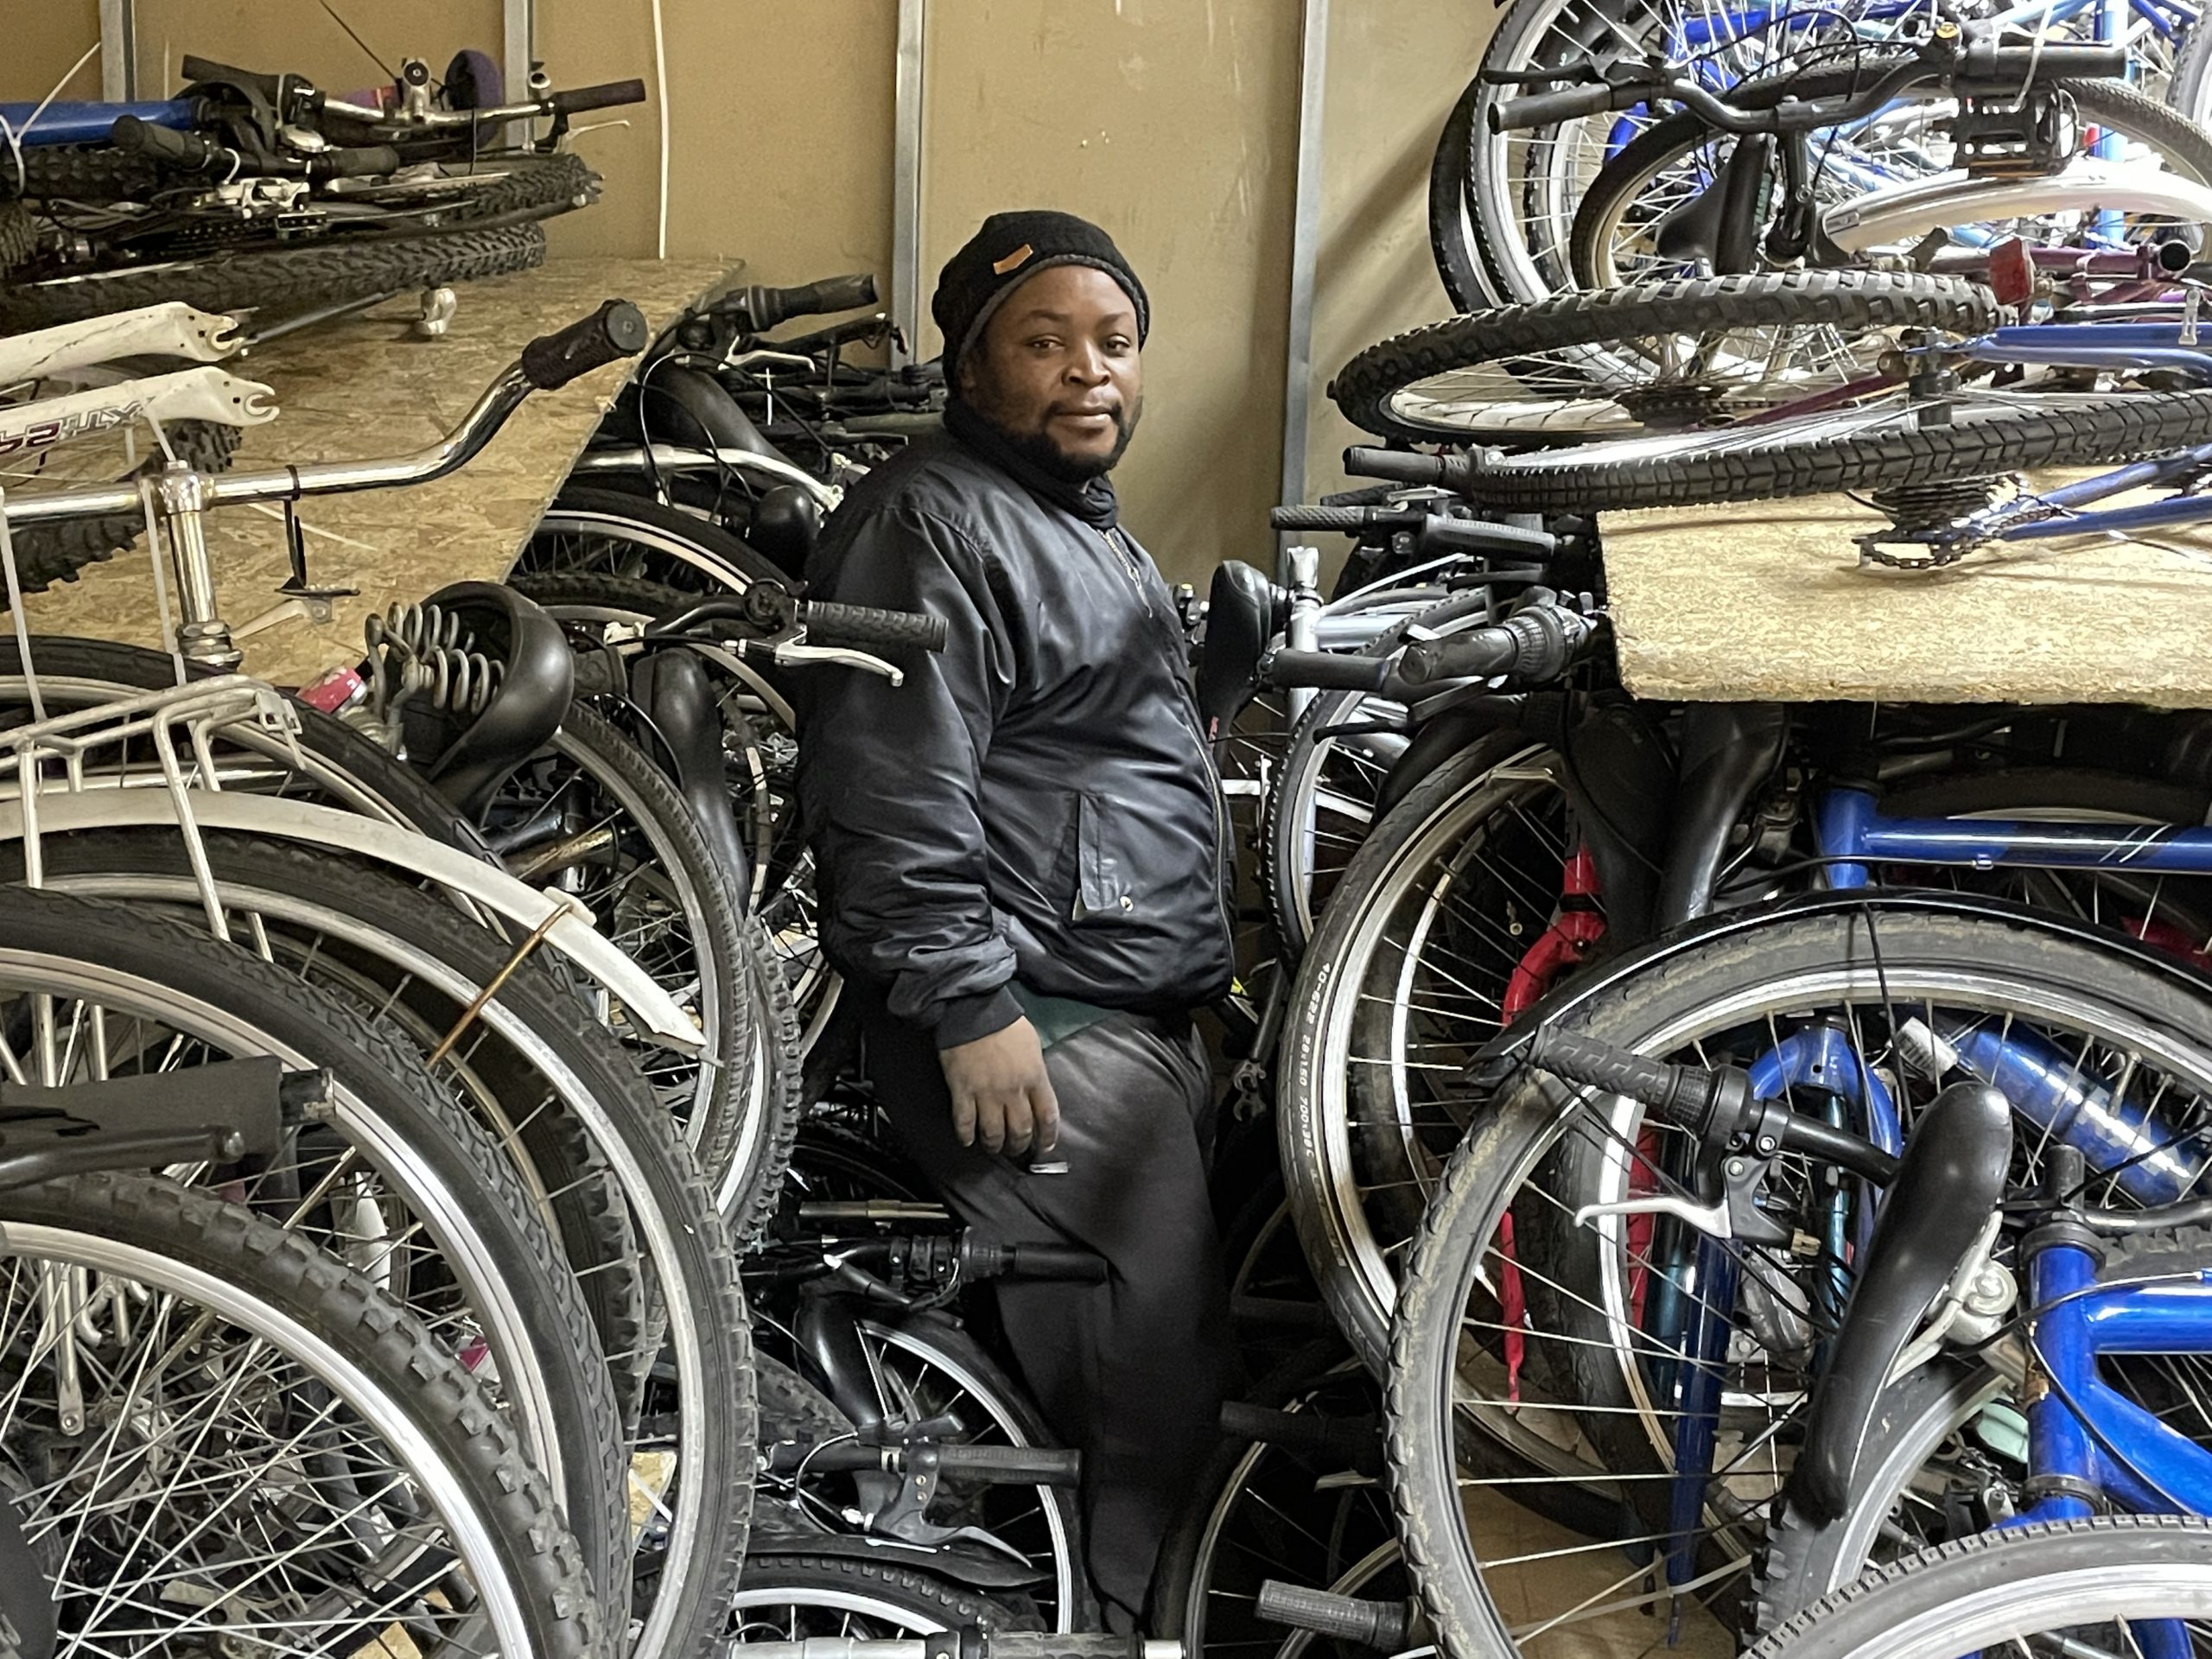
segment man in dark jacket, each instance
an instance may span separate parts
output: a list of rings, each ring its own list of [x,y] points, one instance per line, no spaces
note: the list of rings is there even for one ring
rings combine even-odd
[[[947,436],[920,442],[861,481],[832,518],[806,572],[813,597],[936,613],[950,624],[945,651],[903,656],[904,685],[833,669],[799,677],[800,797],[817,866],[823,944],[864,1004],[865,1068],[908,1150],[966,1223],[1003,1242],[1076,1244],[1106,1258],[1106,1284],[1002,1281],[1001,1314],[1026,1379],[1057,1433],[1084,1452],[1088,1566],[1109,1621],[1124,1630],[1141,1611],[1161,1536],[1214,1433],[1227,1351],[1227,1302],[1205,1185],[1212,1082],[1188,1012],[1226,990],[1232,973],[1225,817],[1185,673],[1186,645],[1171,596],[1148,556],[1119,524],[1109,474],[1136,428],[1148,302],[1138,280],[1103,231],[1062,213],[995,214],[944,268],[931,308],[946,341]]]

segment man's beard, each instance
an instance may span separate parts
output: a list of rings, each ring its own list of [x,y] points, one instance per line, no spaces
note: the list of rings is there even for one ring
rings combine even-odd
[[[995,399],[982,387],[975,388],[983,395],[969,399],[973,407],[997,432],[1008,447],[1047,475],[1070,484],[1081,485],[1109,473],[1119,462],[1133,438],[1142,409],[1141,397],[1114,411],[1116,435],[1112,449],[1103,455],[1072,455],[1063,450],[1051,435],[1048,423],[1027,431],[1015,431],[1007,425]]]

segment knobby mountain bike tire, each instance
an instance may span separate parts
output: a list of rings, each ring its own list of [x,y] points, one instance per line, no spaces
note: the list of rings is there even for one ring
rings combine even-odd
[[[1413,416],[1395,402],[1408,389],[1432,377],[1494,365],[1509,371],[1516,356],[1582,346],[1597,347],[1649,337],[1789,327],[1859,330],[1916,327],[1970,334],[1984,332],[1996,321],[1997,306],[1986,290],[1959,279],[1913,273],[1807,270],[1744,276],[1681,280],[1593,292],[1573,292],[1440,321],[1387,339],[1356,355],[1336,376],[1328,391],[1347,418],[1364,430],[1414,442],[1465,442],[1483,435],[1461,423]],[[1591,394],[1603,398],[1608,388],[1599,380]]]
[[[2183,1638],[2200,1652],[2205,1623],[2212,1618],[2212,1524],[2196,1516],[2111,1515],[2081,1520],[2034,1523],[1967,1537],[1886,1566],[1806,1611],[1747,1654],[1746,1659],[1948,1659],[1964,1652],[2117,1654],[2145,1652],[2126,1627],[2158,1621],[2186,1621],[2194,1635]]]
[[[1485,505],[1514,512],[1606,511],[1739,502],[2005,477],[2036,468],[2118,464],[2193,446],[2212,438],[2212,391],[2010,401],[1964,401],[1948,406],[1948,421],[1922,422],[1901,407],[1848,411],[1714,433],[1603,442],[1497,458],[1480,469],[1468,493]]]
[[[144,514],[135,512],[73,520],[27,524],[13,531],[11,540],[22,588],[27,594],[46,592],[57,582],[75,582],[85,566],[105,561],[139,543],[144,530]],[[198,472],[216,473],[226,470],[244,436],[241,429],[218,423],[188,420],[168,423],[162,430],[175,455]],[[134,478],[160,471],[167,458],[157,451],[128,476]]]
[[[303,313],[353,300],[532,269],[543,263],[547,248],[543,226],[534,222],[380,241],[334,240],[35,282],[20,281],[0,288],[0,329],[27,330],[180,299],[211,313],[248,311],[265,319]]]
[[[119,1028],[125,1016],[177,1033],[185,1058],[201,1044],[218,1056],[273,1052],[292,1065],[328,1068],[334,1080],[334,1109],[315,1128],[342,1143],[346,1163],[372,1173],[404,1206],[397,1218],[423,1234],[441,1306],[451,1307],[448,1281],[491,1351],[510,1406],[525,1422],[524,1443],[556,1480],[596,1583],[609,1583],[625,1558],[622,1446],[614,1391],[581,1293],[505,1154],[427,1074],[417,1054],[335,1000],[238,947],[113,902],[0,887],[0,953],[10,986],[83,999]],[[129,1052],[118,1055],[142,1066],[162,1057]]]
[[[287,1512],[309,1522],[323,1518],[304,1502],[308,1485],[372,1473],[372,1447],[391,1448],[385,1478],[403,1471],[442,1510],[461,1579],[488,1618],[546,1659],[592,1659],[603,1651],[600,1601],[550,1491],[474,1379],[419,1321],[322,1251],[240,1206],[145,1176],[100,1173],[16,1189],[6,1196],[6,1254],[24,1262],[79,1266],[135,1281],[214,1315],[214,1328],[246,1331],[320,1386],[286,1390],[292,1409],[312,1409],[311,1394],[345,1402],[352,1452],[309,1456],[288,1498],[274,1479],[263,1504],[239,1503],[237,1471],[209,1514],[210,1492],[168,1471],[166,1489],[186,1510],[152,1533],[159,1549],[118,1551],[104,1559],[62,1503],[72,1497],[96,1499],[94,1511],[165,1491],[162,1480],[110,1482],[62,1482],[44,1490],[39,1510],[64,1509],[53,1545],[84,1546],[87,1560],[56,1564],[65,1584],[92,1592],[102,1611],[129,1629],[108,1640],[163,1645],[144,1620],[158,1605],[185,1628],[200,1605],[141,1582],[139,1596],[99,1597],[99,1569],[176,1570],[176,1590],[207,1593],[206,1564],[191,1560],[193,1540],[231,1504],[241,1518],[259,1513],[266,1547],[274,1549]],[[238,1599],[238,1639],[258,1645],[250,1628],[257,1610],[270,1609],[285,1642],[299,1634],[285,1613],[342,1623],[346,1590],[307,1576],[300,1605],[276,1609],[273,1600],[295,1591],[292,1575],[264,1568],[259,1594]],[[358,1529],[352,1548],[370,1547],[367,1510],[393,1491],[366,1489],[348,1485],[327,1527]],[[427,1658],[482,1649],[481,1640],[437,1641],[431,1627],[466,1610],[449,1599],[412,1630]],[[206,1436],[185,1438],[175,1456],[209,1455],[211,1475],[224,1469],[220,1450]],[[406,1617],[407,1599],[396,1599],[386,1615],[354,1638],[377,1646],[376,1624]],[[107,1646],[95,1630],[77,1630],[88,1647]]]
[[[1852,1580],[1885,1566],[1873,1556],[1877,1541],[1916,1535],[1907,1529],[1893,1530],[1893,1515],[1946,1440],[1964,1427],[1972,1408],[1996,1391],[1995,1377],[1957,1360],[1896,1383],[1868,1431],[1854,1465],[1852,1510],[1832,1522],[1819,1523],[1789,1504],[1768,1529],[1765,1554],[1749,1605],[1753,1617],[1747,1635],[1754,1638],[1769,1635]],[[2095,1279],[2103,1285],[2164,1279],[2194,1283],[2212,1268],[2212,1228],[2171,1229],[2107,1242]],[[2146,1353],[2143,1363],[2157,1363],[2158,1356]]]

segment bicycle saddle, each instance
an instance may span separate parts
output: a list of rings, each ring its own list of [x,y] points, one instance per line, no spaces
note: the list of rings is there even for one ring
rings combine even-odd
[[[1259,663],[1268,646],[1288,620],[1289,595],[1255,568],[1233,559],[1217,567],[1210,587],[1205,638],[1197,678],[1197,701],[1210,738],[1217,738],[1240,711],[1255,690]]]
[[[425,773],[438,791],[474,820],[504,779],[557,732],[574,693],[574,660],[563,629],[536,604],[503,584],[473,582],[451,585],[428,597],[420,610],[458,623],[459,645],[436,648],[432,667],[448,671],[431,693],[408,711],[407,735],[410,754],[427,762]],[[464,691],[459,677],[465,673],[475,682]]]
[[[817,502],[804,490],[795,485],[779,485],[765,492],[754,505],[745,530],[745,539],[792,577],[803,578],[805,563],[821,528],[822,512]]]
[[[678,364],[663,363],[652,367],[639,382],[634,410],[629,412],[641,439],[690,448],[736,449],[783,459],[723,385],[709,373]]]

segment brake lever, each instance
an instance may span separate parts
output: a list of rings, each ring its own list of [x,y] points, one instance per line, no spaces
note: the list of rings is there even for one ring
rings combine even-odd
[[[894,690],[903,684],[903,671],[887,661],[853,648],[809,645],[800,642],[801,635],[772,641],[749,641],[741,647],[741,655],[766,654],[777,667],[798,668],[817,664],[832,664],[880,674]]]
[[[1575,1212],[1576,1225],[1599,1216],[1668,1215],[1717,1240],[1783,1247],[1793,1243],[1794,1233],[1760,1207],[1758,1199],[1770,1160],[1742,1152],[1728,1152],[1701,1167],[1697,1185],[1708,1190],[1718,1185],[1721,1196],[1712,1199],[1694,1198],[1679,1193],[1661,1193],[1581,1206]]]

